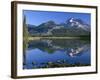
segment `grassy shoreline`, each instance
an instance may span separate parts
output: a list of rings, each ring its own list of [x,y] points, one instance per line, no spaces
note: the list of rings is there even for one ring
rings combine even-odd
[[[80,39],[80,37],[28,37],[28,40],[34,40],[47,39]]]

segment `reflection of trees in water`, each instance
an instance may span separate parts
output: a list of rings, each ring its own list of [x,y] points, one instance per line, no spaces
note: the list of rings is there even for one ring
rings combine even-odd
[[[86,44],[89,44],[89,41],[83,40],[70,39],[60,39],[58,40],[52,40],[52,42],[54,45],[58,45],[62,47],[69,48],[74,48],[77,47],[75,48],[80,47]]]
[[[34,47],[34,45],[37,45],[36,47],[43,46],[47,46],[45,47],[52,46],[59,46],[65,48],[63,47],[68,48],[66,47],[70,48],[69,47],[73,48],[76,47],[80,47],[86,44],[89,44],[91,42],[84,40],[76,40],[72,39],[74,40],[61,39],[59,40],[53,39],[51,40],[34,40],[29,42],[29,47]],[[39,44],[39,46],[38,45]]]
[[[84,40],[72,40],[62,39],[58,40],[54,39],[52,40],[48,40],[42,39],[44,40],[38,40],[30,41],[29,44],[28,48],[30,49],[37,48],[43,51],[47,51],[48,53],[52,53],[57,50],[63,50],[67,52],[67,54],[68,52],[71,57],[72,57],[82,52],[83,51],[87,50],[88,49],[90,45],[88,44],[91,42]]]

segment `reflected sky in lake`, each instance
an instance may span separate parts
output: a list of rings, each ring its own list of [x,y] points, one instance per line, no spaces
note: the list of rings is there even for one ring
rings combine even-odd
[[[87,40],[68,40],[64,39],[60,40],[52,39],[54,40],[41,39],[43,40],[37,40],[31,41],[28,43],[28,47],[25,52],[24,55],[23,62],[24,60],[23,65],[23,69],[28,69],[43,68],[48,68],[63,67],[67,67],[82,66],[90,66],[91,64],[91,57],[90,42]]]

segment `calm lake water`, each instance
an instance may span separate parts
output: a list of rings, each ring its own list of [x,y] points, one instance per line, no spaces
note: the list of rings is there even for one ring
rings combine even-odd
[[[43,68],[50,68],[63,67],[67,67],[82,66],[90,66],[91,64],[91,57],[90,42],[87,40],[80,40],[72,39],[74,40],[62,39],[58,40],[54,39],[49,40],[45,39],[40,39],[42,40],[37,40],[31,41],[28,43],[28,47],[25,52],[24,55],[23,62],[24,60],[23,65],[23,69],[28,69]]]

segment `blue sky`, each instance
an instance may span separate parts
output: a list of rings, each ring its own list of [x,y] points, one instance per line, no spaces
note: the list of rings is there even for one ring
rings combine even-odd
[[[26,23],[29,24],[36,25],[37,26],[44,22],[50,21],[50,20],[54,21],[54,22],[59,24],[60,23],[66,22],[67,19],[68,21],[68,19],[73,17],[74,18],[80,19],[84,21],[85,22],[90,25],[91,21],[90,22],[91,18],[91,14],[87,13],[80,13],[66,12],[59,12],[45,11],[41,11],[27,10],[23,10],[23,15],[26,16]]]

